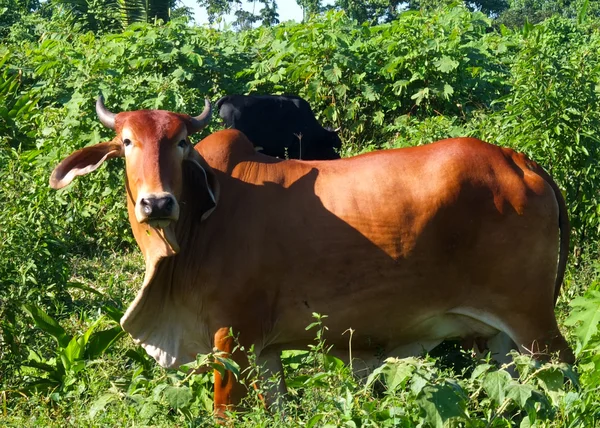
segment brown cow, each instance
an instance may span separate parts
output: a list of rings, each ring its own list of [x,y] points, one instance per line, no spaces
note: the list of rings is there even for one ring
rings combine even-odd
[[[74,177],[94,170],[108,157],[125,156],[127,201],[131,227],[147,264],[144,284],[121,321],[123,328],[165,368],[193,361],[197,353],[209,353],[214,347],[230,354],[235,346],[230,327],[244,346],[252,344],[267,373],[281,372],[280,350],[302,348],[313,341],[313,332],[305,330],[313,312],[329,315],[327,341],[341,351],[349,346],[343,332],[354,328],[352,352],[364,359],[389,355],[404,356],[430,349],[445,338],[503,337],[524,352],[559,352],[561,359],[572,362],[573,356],[555,321],[554,306],[565,270],[569,229],[564,199],[553,180],[536,164],[521,154],[471,138],[450,139],[420,147],[382,151],[334,161],[284,161],[256,153],[244,134],[234,130],[217,131],[192,148],[188,137],[206,124],[210,113],[209,105],[198,119],[165,111],[144,110],[114,114],[107,111],[99,98],[97,110],[102,123],[118,132],[113,140],[76,151],[57,166],[49,182],[56,189],[68,185]],[[232,376],[215,374],[215,410],[220,415],[246,393]],[[243,366],[246,357],[233,353],[233,357]],[[282,380],[278,391],[286,390]]]

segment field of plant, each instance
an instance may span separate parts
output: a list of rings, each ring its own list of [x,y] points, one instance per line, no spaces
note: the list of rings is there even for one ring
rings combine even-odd
[[[94,102],[100,90],[112,111],[155,108],[199,114],[205,96],[214,101],[223,95],[237,93],[296,93],[308,100],[322,124],[341,128],[343,157],[367,151],[424,144],[450,136],[472,136],[525,152],[551,173],[565,194],[572,224],[572,249],[566,277],[556,309],[560,324],[577,355],[574,367],[554,362],[542,365],[526,356],[515,355],[512,368],[498,367],[488,360],[479,360],[450,343],[420,357],[387,361],[363,382],[354,378],[350,367],[328,354],[326,314],[315,314],[313,347],[283,354],[289,392],[279,412],[268,412],[259,401],[260,384],[232,420],[234,426],[567,427],[600,427],[600,266],[597,262],[600,220],[600,20],[582,10],[576,17],[551,16],[541,22],[510,29],[458,3],[437,9],[405,12],[388,22],[375,25],[359,24],[340,12],[327,12],[300,24],[289,23],[234,32],[190,25],[183,17],[164,24],[131,24],[124,31],[102,34],[85,31],[71,21],[39,14],[24,15],[17,23],[1,28],[0,61],[0,426],[213,426],[211,374],[159,368],[121,329],[117,322],[143,281],[143,261],[133,239],[126,214],[122,160],[116,160],[58,192],[48,188],[49,173],[58,162],[75,149],[113,138],[95,117]],[[199,356],[196,365],[215,365],[215,356]],[[198,139],[221,127],[216,119]],[[228,369],[238,370],[229,360],[221,360]]]

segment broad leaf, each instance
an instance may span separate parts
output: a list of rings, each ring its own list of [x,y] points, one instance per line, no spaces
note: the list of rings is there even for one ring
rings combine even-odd
[[[85,357],[88,359],[95,359],[99,357],[114,343],[125,334],[125,333],[119,325],[109,329],[97,332],[96,332],[90,336],[85,352]]]
[[[455,388],[447,384],[441,385],[429,385],[424,388],[421,395],[417,398],[417,402],[424,411],[426,416],[426,421],[431,425],[437,428],[443,428],[446,421],[453,417],[465,416],[466,399],[462,394],[458,394]]]
[[[71,338],[57,321],[52,318],[44,311],[36,306],[27,304],[22,307],[34,320],[35,325],[47,333],[53,336],[57,341],[60,347],[67,347],[71,339]]]
[[[471,375],[471,380],[472,380],[476,379],[489,371],[493,366],[489,364],[480,364],[474,369]]]
[[[75,362],[83,357],[83,350],[81,337],[74,336],[71,340],[68,345],[64,348],[60,354],[60,357],[63,363],[66,370],[69,371]]]
[[[573,310],[570,316],[565,320],[565,324],[569,326],[575,327],[575,333],[578,339],[576,353],[577,355],[586,348],[591,339],[600,332],[600,291],[590,290],[585,296],[576,298],[569,304]]]
[[[166,400],[171,407],[175,409],[185,408],[191,401],[193,397],[192,393],[188,387],[168,386],[163,390],[163,395]]]
[[[443,56],[441,59],[434,61],[434,64],[438,70],[444,73],[447,73],[453,70],[458,67],[459,63],[459,62],[447,56]]]
[[[498,404],[501,404],[504,400],[506,396],[507,389],[507,385],[511,382],[512,378],[508,372],[504,370],[499,370],[493,372],[487,373],[485,377],[482,385],[487,394]]]
[[[522,384],[515,382],[508,387],[507,397],[513,400],[520,408],[524,408],[527,401],[532,395],[536,389],[531,386],[532,385]]]
[[[102,395],[92,404],[88,413],[90,418],[94,418],[98,412],[103,411],[107,404],[117,399],[117,396],[113,393],[106,393]]]

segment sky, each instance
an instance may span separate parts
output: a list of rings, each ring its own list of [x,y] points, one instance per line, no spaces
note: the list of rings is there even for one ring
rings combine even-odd
[[[289,20],[293,20],[297,22],[302,22],[302,10],[295,0],[276,0],[277,6],[277,10],[279,14],[279,20],[282,22]],[[193,10],[196,23],[200,24],[204,24],[208,22],[207,15],[204,8],[201,8],[198,4],[196,0],[182,0],[182,3]],[[252,1],[244,0],[243,3],[243,8],[249,11],[253,11],[253,7],[257,7],[254,11],[256,14],[261,8],[263,4],[259,5],[257,1],[254,6]],[[224,19],[229,23],[235,19],[232,13]],[[333,0],[326,0],[321,3],[324,4],[329,4],[333,3]]]

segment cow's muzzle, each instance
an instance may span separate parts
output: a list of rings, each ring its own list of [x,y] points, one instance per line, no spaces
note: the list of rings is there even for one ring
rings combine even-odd
[[[178,220],[179,214],[179,207],[177,202],[171,194],[165,193],[166,194],[152,195],[147,195],[139,199],[136,208],[136,217],[140,223],[146,223],[155,228],[166,228],[170,223]]]

